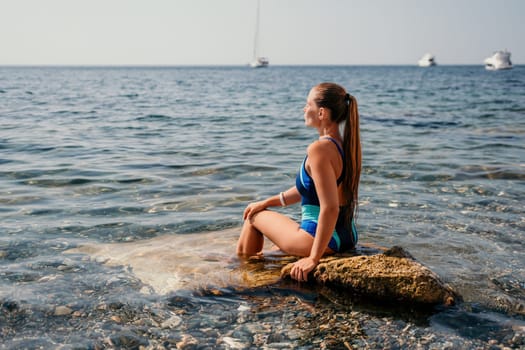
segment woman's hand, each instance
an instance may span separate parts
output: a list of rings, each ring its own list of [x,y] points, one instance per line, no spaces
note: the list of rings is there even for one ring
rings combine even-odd
[[[301,259],[294,263],[294,265],[291,270],[290,275],[292,278],[300,282],[307,281],[309,273],[317,266],[317,262],[312,258],[306,257]]]
[[[259,212],[266,209],[267,207],[266,202],[264,201],[257,201],[259,202],[255,202],[248,204],[244,211],[243,216],[243,220],[249,219],[254,215]]]

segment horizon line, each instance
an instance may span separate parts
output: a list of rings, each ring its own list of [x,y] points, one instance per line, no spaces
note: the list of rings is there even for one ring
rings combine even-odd
[[[182,68],[186,67],[189,68],[193,67],[197,68],[202,67],[202,68],[221,67],[227,67],[236,68],[243,67],[252,68],[247,64],[0,64],[0,67],[5,68],[13,67],[22,68],[82,68],[80,67],[89,68]],[[356,64],[328,64],[271,64],[266,68],[277,67],[360,67],[383,67],[381,66],[402,67],[433,68],[443,66],[479,66],[484,67],[484,63],[450,63],[438,64],[433,67],[420,67],[416,64],[400,63],[392,64],[394,63],[372,63],[366,64],[362,63]],[[514,63],[513,66],[519,66],[524,65],[523,63]]]

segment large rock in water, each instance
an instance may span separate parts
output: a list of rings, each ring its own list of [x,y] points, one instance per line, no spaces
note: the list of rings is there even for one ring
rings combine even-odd
[[[322,259],[318,265],[311,273],[309,278],[328,287],[343,289],[350,293],[387,301],[402,301],[422,304],[443,305],[452,305],[462,298],[446,284],[432,271],[418,262],[401,247],[394,247],[380,254],[343,257],[327,257]],[[292,264],[288,264],[281,270],[281,277],[289,278]]]

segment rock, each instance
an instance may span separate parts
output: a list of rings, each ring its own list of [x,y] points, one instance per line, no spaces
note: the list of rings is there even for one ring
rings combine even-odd
[[[112,315],[110,319],[115,322],[118,323],[122,323],[122,321],[121,317],[120,317],[116,315]]]
[[[462,298],[446,284],[432,271],[415,260],[410,254],[400,247],[394,247],[380,254],[365,256],[338,257],[334,256],[323,258],[315,269],[311,272],[309,279],[326,286],[346,290],[351,293],[386,301],[397,301],[414,302],[420,304],[434,304],[453,305]],[[288,264],[281,270],[281,276],[285,278],[289,276],[292,264]]]
[[[198,341],[190,334],[183,334],[182,339],[182,340],[176,343],[176,348],[179,349],[183,349],[192,348],[198,345]]]
[[[238,227],[225,230],[189,235],[170,234],[143,241],[105,244],[88,244],[65,252],[69,254],[90,254],[94,260],[113,266],[125,266],[147,286],[141,289],[145,294],[167,294],[177,290],[195,290],[207,292],[211,294],[222,293],[222,288],[231,289],[257,288],[279,283],[282,274],[286,276],[287,267],[281,271],[284,266],[297,259],[274,251],[244,261],[232,256],[232,242],[237,240],[239,233]],[[395,247],[385,252],[385,248],[369,244],[360,244],[352,256],[335,256],[324,258],[312,274],[311,279],[323,285],[323,289],[345,294],[347,291],[386,300],[404,300],[430,304],[452,304],[458,296],[431,271],[420,264],[403,249]],[[506,288],[517,285],[513,280],[499,279],[500,284]],[[101,303],[96,309],[105,311],[109,306]],[[213,254],[203,242],[213,243]],[[109,283],[118,283],[120,279],[116,278]]]
[[[54,311],[54,315],[57,316],[63,316],[71,314],[73,311],[73,310],[66,306],[57,306]]]
[[[222,337],[222,343],[226,345],[228,349],[245,349],[248,347],[247,344],[243,343],[237,339],[230,337],[224,336],[226,337]]]
[[[168,319],[162,322],[161,324],[161,328],[176,328],[182,323],[182,319],[178,316],[174,315]]]
[[[13,301],[11,301],[7,300],[7,301],[2,302],[1,306],[9,312],[15,311],[19,309],[19,305],[17,302]]]

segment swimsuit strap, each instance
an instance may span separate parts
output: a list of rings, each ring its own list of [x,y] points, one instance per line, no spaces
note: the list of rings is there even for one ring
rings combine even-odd
[[[346,169],[345,164],[344,153],[342,149],[338,143],[334,138],[327,136],[321,138],[329,140],[335,144],[339,152],[342,159],[343,167],[341,174],[337,180],[337,183],[340,184],[344,176]]]
[[[337,141],[333,138],[329,136],[325,136],[321,138],[324,139],[326,139],[332,141],[336,146],[342,158],[344,159],[344,153],[341,147]]]

